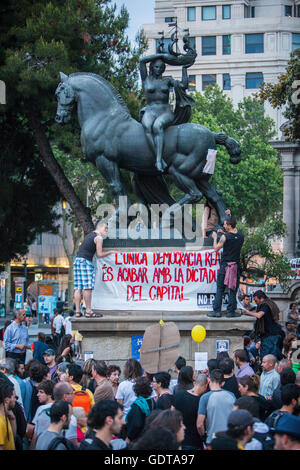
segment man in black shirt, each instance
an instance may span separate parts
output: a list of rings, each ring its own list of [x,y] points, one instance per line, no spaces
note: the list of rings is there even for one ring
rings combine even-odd
[[[81,311],[80,307],[82,294],[86,307],[85,317],[98,316],[102,316],[101,314],[95,315],[91,310],[92,289],[94,289],[95,277],[95,270],[93,262],[93,258],[96,252],[99,259],[115,252],[111,251],[103,252],[103,237],[106,233],[108,228],[106,223],[102,219],[96,223],[95,230],[88,234],[84,239],[78,250],[74,265],[74,297],[76,310],[75,317],[81,317]]]
[[[220,267],[217,278],[217,291],[212,312],[207,314],[208,317],[221,317],[222,299],[226,284],[228,287],[229,295],[226,318],[229,318],[242,316],[235,312],[237,305],[236,295],[239,286],[240,268],[240,254],[244,239],[244,235],[236,230],[236,221],[234,217],[228,216],[224,223],[225,232],[221,237],[219,243],[217,240],[217,232],[212,232],[213,244],[213,249],[217,252],[223,248]]]
[[[284,334],[278,322],[279,318],[279,310],[276,304],[261,290],[257,290],[253,295],[253,298],[257,306],[255,313],[246,309],[242,312],[257,319],[256,320],[254,326],[254,333],[255,339],[261,339],[260,357],[261,359],[268,354],[273,354],[279,359],[281,348],[282,350],[282,339]]]
[[[122,407],[116,400],[102,400],[96,403],[90,410],[89,415],[88,425],[97,432],[96,433],[91,444],[87,448],[87,450],[113,450],[110,442],[114,437],[120,433],[121,427],[125,424]]]

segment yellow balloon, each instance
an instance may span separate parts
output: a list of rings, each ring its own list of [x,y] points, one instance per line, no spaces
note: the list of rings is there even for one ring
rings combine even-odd
[[[201,325],[197,325],[192,328],[191,335],[194,341],[198,343],[202,342],[205,338],[206,336],[206,332],[205,328]]]

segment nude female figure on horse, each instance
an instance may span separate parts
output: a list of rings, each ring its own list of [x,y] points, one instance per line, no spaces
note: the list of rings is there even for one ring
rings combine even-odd
[[[194,100],[185,93],[188,88],[188,79],[187,68],[191,66],[195,61],[196,53],[183,55],[176,55],[169,47],[169,54],[160,53],[144,57],[140,60],[140,74],[147,104],[140,112],[141,121],[144,128],[147,139],[151,148],[156,155],[156,167],[161,173],[166,169],[167,163],[163,160],[164,132],[166,128],[173,124],[180,124],[188,121],[191,113],[178,120],[177,113],[178,109],[183,108],[189,108],[195,104]],[[172,65],[181,65],[182,58],[186,59],[182,68],[182,81],[177,81],[170,77],[162,77],[166,67],[166,63]],[[174,113],[169,103],[169,96],[171,87],[175,89],[176,103],[176,108]],[[146,63],[150,63],[148,72]]]

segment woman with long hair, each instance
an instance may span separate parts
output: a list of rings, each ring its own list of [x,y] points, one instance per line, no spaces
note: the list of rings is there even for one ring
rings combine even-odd
[[[141,364],[135,359],[131,358],[126,361],[124,368],[124,376],[125,380],[120,383],[115,397],[118,402],[123,406],[123,414],[125,419],[131,405],[135,400],[137,398],[133,386],[134,388],[135,379],[143,375]]]
[[[298,339],[296,333],[290,333],[284,338],[283,343],[283,353],[286,359],[290,359],[293,347],[293,343],[296,342],[295,344],[297,345],[297,341]]]
[[[180,390],[189,390],[193,388],[194,386],[195,374],[193,368],[190,366],[185,366],[180,369],[180,371],[178,377],[178,384],[176,388],[176,392]]]
[[[94,359],[90,358],[83,362],[82,368],[83,374],[80,383],[81,387],[88,388],[93,394],[97,385],[95,379],[93,379],[92,375],[92,371],[94,363]]]
[[[69,334],[63,336],[57,352],[56,363],[59,364],[59,363],[67,361],[68,362],[73,363],[74,352],[72,346],[74,342],[73,336]]]

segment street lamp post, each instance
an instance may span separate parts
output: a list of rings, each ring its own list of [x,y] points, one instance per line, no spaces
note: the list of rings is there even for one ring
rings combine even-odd
[[[26,301],[27,293],[27,277],[28,273],[27,268],[27,258],[25,255],[24,260],[24,264],[23,262],[24,270],[24,280],[25,278],[24,283],[24,302]]]

